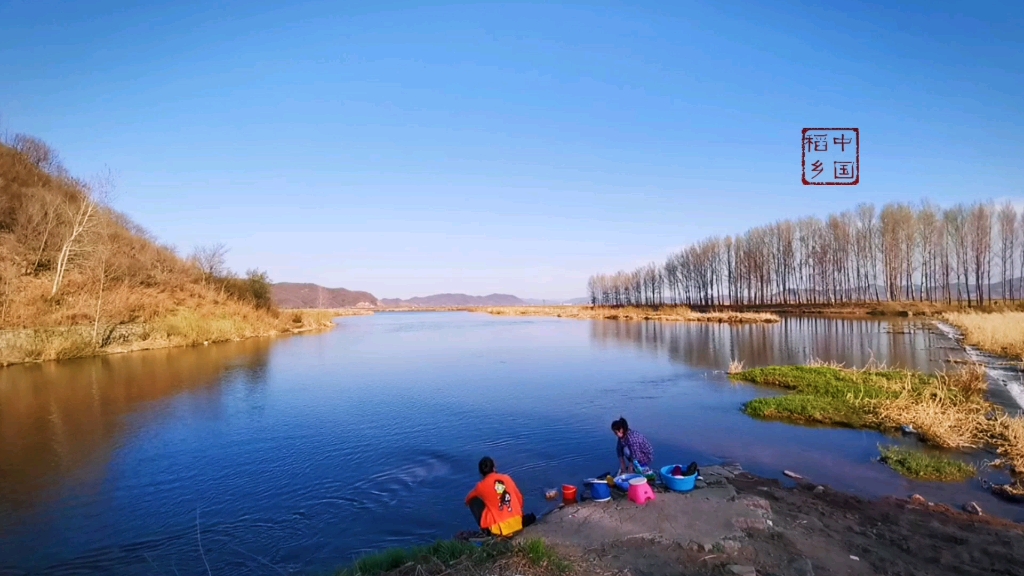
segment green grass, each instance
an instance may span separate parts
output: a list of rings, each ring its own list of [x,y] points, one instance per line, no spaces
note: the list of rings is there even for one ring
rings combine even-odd
[[[400,548],[390,549],[361,558],[351,567],[340,572],[341,575],[352,576],[374,576],[391,572],[409,564],[421,564],[437,562],[447,566],[465,558],[473,560],[483,560],[490,554],[500,553],[493,547],[477,547],[470,542],[452,541],[439,541],[431,545],[411,548]]]
[[[571,564],[565,560],[545,542],[539,539],[530,539],[519,544],[518,550],[533,567],[548,567],[560,574],[565,574],[571,571]]]
[[[791,394],[776,397],[756,399],[746,404],[744,410],[747,415],[760,418],[858,428],[871,427],[873,422],[871,408],[872,401],[897,397],[896,385],[909,380],[914,386],[925,386],[929,376],[901,371],[878,370],[874,371],[854,371],[822,366],[775,366],[746,370],[735,374],[732,378],[757,384],[791,390]]]
[[[881,447],[881,461],[902,475],[909,478],[928,481],[959,482],[975,476],[975,470],[971,465],[940,454],[921,452],[899,447]]]
[[[565,574],[571,571],[571,564],[562,558],[542,540],[530,539],[517,542],[502,540],[491,541],[482,546],[476,546],[471,543],[453,540],[439,541],[427,546],[391,549],[361,558],[351,566],[338,572],[338,576],[378,576],[394,573],[420,574],[457,572],[458,566],[483,567],[502,560],[520,558],[533,567],[548,569],[558,574]]]

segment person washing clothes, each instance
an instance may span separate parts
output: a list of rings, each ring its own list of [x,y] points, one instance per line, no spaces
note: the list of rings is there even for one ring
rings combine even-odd
[[[643,473],[636,467],[637,463],[640,467],[649,467],[653,460],[653,448],[648,440],[641,433],[630,429],[625,418],[620,418],[612,422],[611,428],[617,438],[617,453],[620,463],[619,473]]]
[[[497,536],[510,536],[535,522],[536,515],[523,513],[524,501],[520,490],[509,476],[495,472],[495,462],[489,457],[484,457],[479,461],[478,470],[483,478],[467,496],[465,501],[481,529]]]

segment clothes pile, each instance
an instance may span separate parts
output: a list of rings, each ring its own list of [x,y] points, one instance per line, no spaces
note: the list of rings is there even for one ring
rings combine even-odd
[[[680,465],[675,466],[671,472],[671,476],[678,478],[687,477],[692,476],[699,473],[699,469],[696,462],[692,462],[686,467],[685,471]]]

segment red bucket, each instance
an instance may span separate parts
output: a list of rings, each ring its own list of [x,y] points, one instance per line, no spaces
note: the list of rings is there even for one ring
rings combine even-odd
[[[562,485],[563,504],[575,504],[577,501],[577,490],[576,486],[570,485]]]

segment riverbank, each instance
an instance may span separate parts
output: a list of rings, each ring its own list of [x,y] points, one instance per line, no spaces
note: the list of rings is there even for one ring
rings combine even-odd
[[[421,572],[428,576],[472,574],[541,576],[560,566],[571,574],[603,576],[792,575],[928,575],[933,576],[1015,574],[1024,561],[1024,526],[989,516],[971,503],[963,503],[973,514],[915,497],[866,500],[802,480],[785,486],[776,481],[750,475],[736,466],[701,468],[703,480],[691,494],[659,493],[656,500],[641,508],[620,496],[607,503],[586,502],[557,509],[515,539],[523,541],[538,539],[551,551],[540,565],[520,564],[513,572],[476,565],[471,571],[433,563]],[[403,575],[420,574],[419,564],[410,561],[397,570],[381,573]]]
[[[1008,469],[1016,480],[1009,485],[993,488],[997,493],[1015,498],[1024,496],[1024,419],[1009,414],[986,399],[987,376],[983,366],[971,365],[954,372],[931,375],[901,370],[875,369],[853,369],[820,366],[778,366],[733,371],[732,379],[787,390],[788,394],[749,401],[743,408],[745,413],[756,418],[804,424],[816,424],[891,432],[908,431],[926,444],[949,450],[976,450],[994,447],[1001,458],[992,465]],[[929,480],[962,480],[969,474],[953,461],[936,456],[915,458],[904,454],[898,459],[889,459],[893,468],[907,476]]]
[[[1009,358],[1014,361],[1024,363],[1024,312],[1006,311],[993,313],[967,312],[951,312],[943,314],[942,318],[962,332],[966,344],[992,354]]]
[[[0,366],[105,355],[147,350],[201,345],[252,338],[294,334],[328,329],[334,326],[332,321],[337,311],[311,310],[268,311],[255,309],[247,305],[225,302],[215,306],[192,309],[182,309],[145,323],[130,323],[111,325],[85,325],[0,331]]]
[[[780,317],[774,313],[760,312],[721,312],[717,311],[697,312],[685,306],[629,307],[553,306],[555,307],[529,306],[527,307],[491,307],[470,309],[473,311],[505,316],[550,316],[562,318],[583,319],[651,320],[658,321],[726,323],[775,323],[780,321]]]

